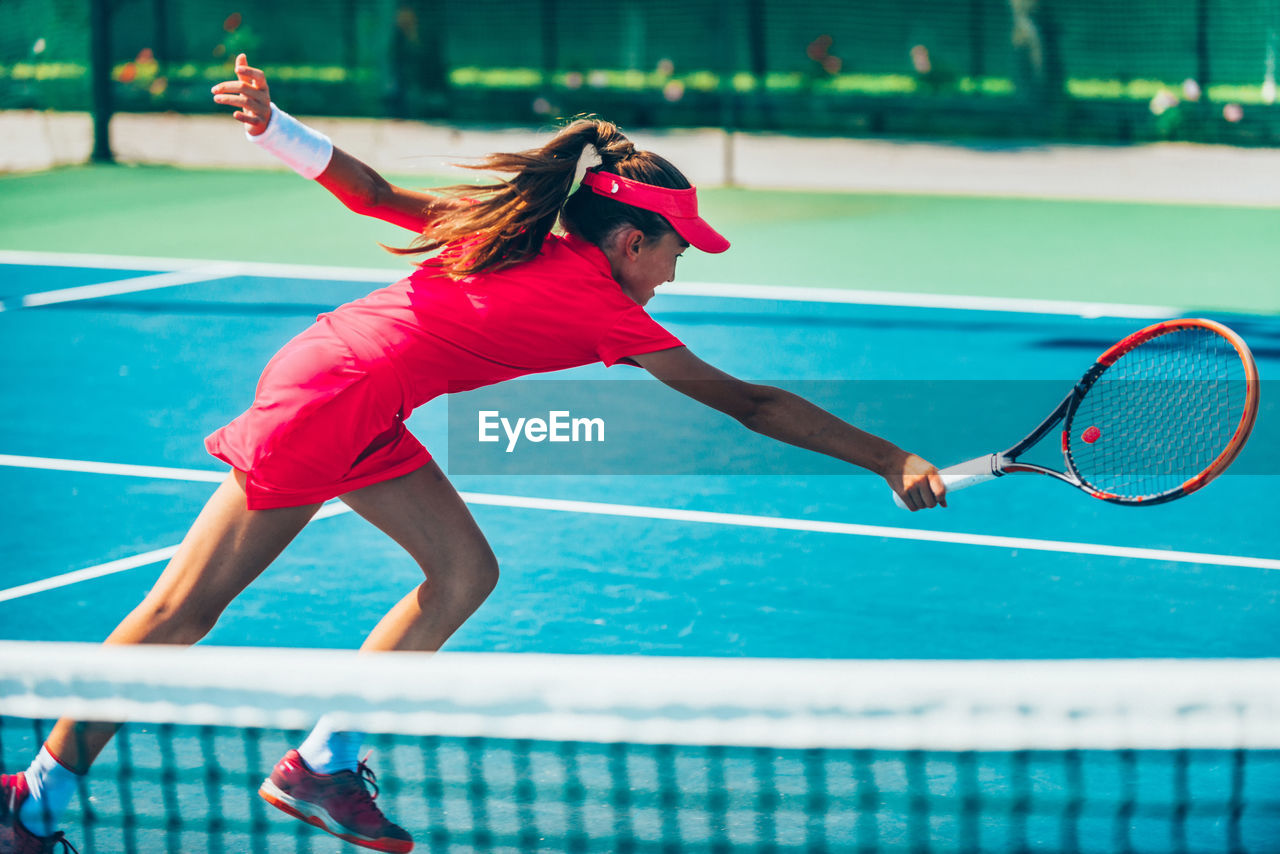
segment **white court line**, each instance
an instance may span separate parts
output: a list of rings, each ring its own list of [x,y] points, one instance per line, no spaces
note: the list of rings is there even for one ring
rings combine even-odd
[[[1019,298],[964,296],[871,290],[853,290],[796,286],[700,283],[677,283],[662,285],[662,294],[841,304],[874,305],[1070,315],[1088,318],[1107,317],[1152,319],[1180,316],[1184,310],[1171,306],[1068,301]]]
[[[1280,559],[1107,545],[1082,542],[1048,540],[823,521],[642,506],[463,492],[462,497],[467,503],[518,508],[761,528],[943,543],[1009,549],[1018,549],[1123,558],[1280,570]]]
[[[718,283],[687,282],[665,285],[661,293],[672,295],[845,304],[1066,315],[1086,317],[1163,318],[1185,314],[1185,309],[1172,306],[933,294],[889,291]],[[154,269],[180,271],[222,263],[206,260],[0,250],[0,264],[95,267],[109,269]],[[412,270],[389,268],[385,269],[247,262],[224,263],[222,276],[241,275],[274,278],[304,278],[389,284]]]
[[[940,543],[1015,550],[1023,550],[1273,570],[1280,570],[1280,559],[1123,546],[894,527],[644,506],[480,493],[462,492],[461,496],[467,504],[548,511],[722,525]],[[123,465],[0,455],[0,465],[140,476],[166,477],[145,472],[173,472],[172,480],[223,480],[225,473],[195,470]],[[53,577],[44,581],[0,591],[0,602],[168,559],[173,552],[163,549]],[[323,506],[314,519],[330,518],[350,511],[346,505],[337,502]]]
[[[45,578],[38,581],[0,590],[0,602],[8,601],[98,578],[169,560],[178,551],[179,545],[173,545],[90,567]],[[312,522],[350,511],[346,505],[336,503],[326,505],[313,517]],[[218,475],[219,481],[226,475]]]
[[[178,546],[174,545],[86,568],[53,576],[34,582],[17,586],[0,591],[0,602],[8,601],[63,587],[167,560],[177,551]]]
[[[24,307],[35,307],[97,298],[209,281],[234,274],[235,265],[213,263],[187,270],[153,274],[91,285],[60,289],[21,296],[20,304]]]
[[[209,263],[210,259],[182,259],[138,256],[10,250],[0,250],[0,263],[29,266],[55,266],[134,270],[175,271]]]
[[[140,477],[170,480],[180,480],[219,483],[226,479],[226,472],[135,465],[0,454],[0,466]]]
[[[194,259],[10,250],[0,250],[0,264],[36,266],[80,267],[102,269],[148,270],[160,272],[175,272],[214,265],[224,266],[230,271],[223,275],[246,275],[270,278],[310,278],[332,280],[391,283],[399,276],[412,272],[412,266],[406,263],[400,268],[372,268],[234,261],[230,262],[207,259]]]

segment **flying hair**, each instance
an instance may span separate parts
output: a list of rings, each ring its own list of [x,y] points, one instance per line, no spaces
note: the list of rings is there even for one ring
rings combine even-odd
[[[659,155],[639,150],[610,122],[586,117],[571,122],[540,148],[514,153],[495,153],[462,167],[502,175],[496,183],[456,185],[439,191],[446,196],[466,200],[441,219],[431,222],[409,248],[387,248],[398,254],[418,254],[451,247],[436,259],[454,277],[500,269],[535,257],[559,219],[567,231],[600,247],[619,227],[630,224],[652,239],[674,230],[662,215],[614,201],[582,187],[570,196],[579,160],[587,147],[593,148],[601,160],[599,170],[670,189],[687,189],[692,185],[679,170]]]

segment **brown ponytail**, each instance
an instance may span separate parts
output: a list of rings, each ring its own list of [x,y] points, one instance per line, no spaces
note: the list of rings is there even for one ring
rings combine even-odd
[[[673,229],[661,216],[599,196],[586,187],[569,196],[582,150],[591,145],[601,157],[600,170],[679,190],[691,186],[685,177],[662,157],[638,150],[612,123],[594,119],[578,119],[564,128],[543,147],[522,152],[492,154],[465,168],[513,175],[494,184],[449,186],[440,192],[470,201],[434,223],[408,248],[388,248],[399,255],[430,252],[455,243],[460,251],[440,260],[450,275],[461,276],[509,266],[535,257],[563,211],[564,227],[598,246],[619,224],[631,223],[653,238]]]

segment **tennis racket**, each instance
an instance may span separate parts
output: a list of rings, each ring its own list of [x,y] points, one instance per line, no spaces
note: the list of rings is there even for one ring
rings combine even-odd
[[[1018,443],[1003,452],[983,456],[940,470],[949,493],[1011,473],[1034,473],[1052,476],[1104,501],[1130,505],[1155,505],[1188,495],[1223,473],[1243,449],[1257,417],[1260,384],[1252,354],[1242,338],[1224,325],[1204,319],[1179,319],[1158,323],[1133,333],[1104,352],[1045,420]],[[1061,425],[1062,471],[1019,460]],[[904,510],[907,506],[895,492],[894,499]]]

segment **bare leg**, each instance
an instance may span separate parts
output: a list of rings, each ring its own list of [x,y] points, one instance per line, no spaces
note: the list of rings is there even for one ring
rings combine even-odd
[[[232,472],[210,498],[152,590],[106,639],[107,644],[193,644],[209,632],[227,605],[277,557],[321,506],[315,505],[258,511],[247,510],[242,473]],[[84,774],[118,728],[113,724],[76,722],[65,718],[56,724],[46,742],[50,752],[67,768]]]
[[[362,650],[436,650],[472,614],[496,584],[498,564],[464,503],[434,462],[407,475],[357,490],[342,497],[347,504],[406,549],[421,567],[426,579],[389,611],[366,639]],[[340,729],[327,716],[322,718],[305,741],[281,760],[259,792],[272,805],[345,838],[373,841],[380,850],[407,850],[412,844],[409,833],[383,816],[367,791],[352,785],[364,775],[359,753],[363,732]]]
[[[423,570],[426,579],[401,600],[382,618],[361,647],[365,650],[404,650],[435,651],[475,611],[496,585],[498,574],[496,558],[461,498],[434,461],[404,477],[376,484],[341,497],[343,501],[405,548]]]

